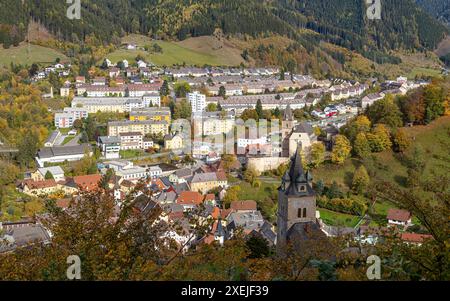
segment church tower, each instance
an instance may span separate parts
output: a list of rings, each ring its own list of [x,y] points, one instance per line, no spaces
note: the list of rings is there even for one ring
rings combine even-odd
[[[317,229],[316,210],[316,196],[312,186],[312,178],[310,173],[304,171],[302,164],[301,149],[303,149],[299,143],[296,153],[291,159],[290,167],[282,178],[282,182],[278,192],[278,206],[277,229],[277,250],[282,250],[291,236],[299,236],[294,232],[302,231],[301,229],[311,226]]]
[[[288,104],[283,114],[282,127],[283,131],[286,130],[290,132],[294,126],[294,120],[295,120],[293,112],[289,103]]]
[[[285,110],[284,109],[282,124],[281,132],[282,150],[282,157],[288,157],[289,155],[289,138],[292,132],[295,125],[295,120],[293,112],[289,103],[288,104]]]

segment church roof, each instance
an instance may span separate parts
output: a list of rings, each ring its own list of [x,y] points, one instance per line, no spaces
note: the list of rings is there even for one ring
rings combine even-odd
[[[287,239],[292,242],[296,242],[314,239],[318,239],[326,237],[325,233],[321,229],[319,223],[316,221],[312,221],[308,222],[302,223],[297,223],[292,226],[288,231],[287,235]]]
[[[290,169],[286,172],[282,179],[286,186],[280,188],[285,190],[286,195],[291,196],[314,196],[315,192],[314,191],[309,183],[311,179],[309,172],[305,172],[303,168],[301,152],[302,147],[299,145],[295,154],[291,159]],[[303,190],[301,189],[302,185],[305,189]]]
[[[299,124],[294,128],[294,132],[297,133],[308,133],[306,134],[310,135],[314,134],[314,130],[312,126],[309,124],[305,122],[303,122]]]

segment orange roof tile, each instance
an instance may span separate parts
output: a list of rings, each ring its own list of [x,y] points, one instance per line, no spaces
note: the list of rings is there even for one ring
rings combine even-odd
[[[77,176],[73,178],[75,184],[82,190],[86,191],[90,191],[94,190],[98,188],[99,181],[101,180],[102,176],[100,175],[87,175],[85,176]]]
[[[181,192],[177,200],[177,203],[183,205],[199,205],[201,204],[203,200],[203,196],[198,192],[190,191],[184,191],[182,192]]]

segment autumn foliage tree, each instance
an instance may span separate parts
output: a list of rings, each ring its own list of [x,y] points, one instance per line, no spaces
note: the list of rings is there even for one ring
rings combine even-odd
[[[404,129],[399,129],[394,133],[393,138],[393,147],[394,151],[402,153],[404,153],[408,148],[411,144],[411,139],[408,135]]]
[[[351,146],[349,141],[345,136],[341,135],[337,135],[336,138],[331,157],[332,162],[336,164],[343,164],[345,161],[350,155],[352,147]]]

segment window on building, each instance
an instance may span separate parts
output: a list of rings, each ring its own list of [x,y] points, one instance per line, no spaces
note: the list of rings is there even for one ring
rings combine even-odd
[[[307,214],[306,216],[306,208],[303,208],[303,218],[306,218]]]
[[[302,218],[302,208],[299,208],[298,211],[298,218]]]

